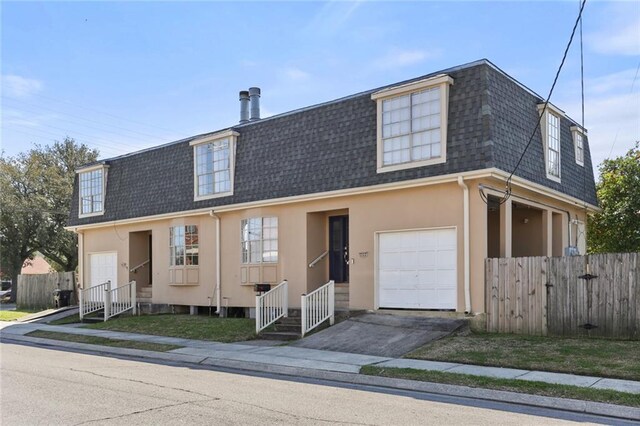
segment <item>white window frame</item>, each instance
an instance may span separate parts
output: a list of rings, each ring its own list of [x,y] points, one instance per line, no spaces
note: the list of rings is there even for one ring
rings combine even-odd
[[[577,126],[573,126],[569,129],[571,129],[574,146],[575,159],[577,164],[584,167],[585,151],[585,142],[587,134],[587,130]],[[579,152],[580,148],[582,151],[582,160],[579,159]],[[581,148],[578,147],[578,143],[579,139],[577,138],[581,138]]]
[[[545,167],[546,177],[550,180],[561,183],[562,169],[562,119],[566,117],[565,112],[549,103],[543,117],[541,117],[541,128],[543,144]],[[549,166],[549,149],[550,151],[549,142],[549,116],[552,115],[557,118],[558,122],[558,174],[557,176],[551,173]],[[537,109],[541,115],[544,108],[544,104],[539,104]]]
[[[448,75],[441,74],[433,77],[410,83],[381,90],[372,94],[371,99],[376,101],[377,105],[377,173],[381,173],[419,167],[435,164],[446,163],[447,132],[449,93],[449,86],[453,84],[454,80]],[[384,151],[383,130],[383,101],[424,91],[436,87],[440,87],[440,156],[428,159],[388,165],[384,165],[383,160]]]
[[[256,217],[246,218],[241,220],[240,238],[241,246],[241,264],[246,265],[273,264],[278,263],[279,255],[279,222],[277,216],[265,216],[263,217]],[[253,220],[260,220],[260,238],[255,240],[245,239],[244,230],[245,224],[247,224]],[[264,261],[265,253],[264,241],[275,242],[276,246],[275,253],[275,260]],[[244,257],[245,244],[250,242],[257,242],[259,246],[259,259],[256,261],[252,261],[251,256],[251,249],[249,245],[247,248],[247,258]],[[275,228],[276,232],[275,238],[265,238],[265,219],[275,220],[275,226],[266,227],[270,229]]]
[[[239,133],[232,130],[225,130],[227,131],[220,132],[200,138],[190,142],[190,144],[193,148],[193,187],[194,201],[198,201],[228,196],[233,195],[234,191],[235,160],[236,148],[236,143]],[[197,148],[202,145],[217,142],[228,138],[229,144],[229,167],[230,187],[229,191],[200,195],[198,192],[197,155]]]
[[[108,171],[108,166],[103,164],[100,164],[76,170],[76,172],[78,175],[78,218],[84,218],[104,215],[105,210],[106,188],[107,177]],[[93,202],[92,205],[92,212],[88,213],[83,213],[82,208],[82,182],[81,184],[83,174],[93,172],[101,169],[102,173],[102,182],[101,203],[102,209],[99,211],[93,211]]]
[[[199,243],[199,230],[197,225],[177,225],[169,227],[169,267],[172,268],[195,267],[199,267],[200,254],[199,251],[200,246]],[[187,264],[188,255],[187,251],[190,247],[191,251],[195,248],[198,252],[194,254],[197,255],[197,263]],[[190,232],[191,236],[195,234],[198,238],[196,243],[187,244],[187,232],[188,228],[194,228],[195,232]],[[182,247],[183,251],[182,256],[182,264],[175,263],[175,259],[177,258],[173,249],[177,247]],[[177,245],[174,244],[174,233],[176,229],[182,229],[182,235],[181,244]],[[191,252],[191,258],[193,259],[194,252]]]

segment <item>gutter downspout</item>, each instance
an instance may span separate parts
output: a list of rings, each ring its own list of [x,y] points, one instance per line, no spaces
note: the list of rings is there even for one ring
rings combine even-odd
[[[458,184],[463,190],[463,207],[464,215],[463,219],[464,223],[463,227],[464,241],[464,280],[465,302],[465,313],[467,314],[471,313],[470,279],[470,252],[469,229],[469,225],[470,221],[469,216],[469,191],[468,187],[464,182],[464,178],[461,176],[458,177]]]
[[[216,284],[214,292],[216,296],[216,309],[215,313],[219,315],[221,308],[221,296],[220,292],[221,284],[221,267],[220,238],[220,219],[215,213],[212,209],[209,214],[211,217],[215,218],[216,222],[215,232],[216,234]]]

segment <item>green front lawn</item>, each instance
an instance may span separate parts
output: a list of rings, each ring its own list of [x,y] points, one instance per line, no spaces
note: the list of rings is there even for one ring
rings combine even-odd
[[[576,399],[631,406],[640,408],[640,395],[609,390],[587,388],[511,379],[501,379],[435,371],[428,371],[400,368],[385,368],[373,366],[362,366],[361,374],[421,381],[436,383],[441,383],[487,389],[491,389],[546,396]]]
[[[221,318],[205,316],[164,314],[166,315],[159,315],[128,316],[112,319],[105,322],[85,325],[88,328],[117,331],[192,339],[222,342],[234,342],[250,340],[256,337],[254,320],[243,318]]]
[[[14,310],[10,311],[8,310],[3,310],[1,311],[0,312],[0,321],[14,321],[18,319],[31,314],[38,311],[25,310],[17,311],[19,310]]]
[[[150,351],[163,352],[180,348],[181,346],[154,343],[113,339],[91,336],[79,335],[67,333],[55,332],[36,330],[25,335],[32,337],[42,338],[72,342],[91,344],[114,347],[137,349]]]
[[[444,361],[471,364],[557,372],[634,380],[640,380],[640,341],[631,341],[600,339],[544,337],[503,334],[472,333],[467,335],[455,335],[432,342],[406,355],[407,358]]]

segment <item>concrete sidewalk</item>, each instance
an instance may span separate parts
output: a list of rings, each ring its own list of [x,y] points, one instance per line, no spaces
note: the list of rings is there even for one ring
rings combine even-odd
[[[310,369],[320,371],[358,374],[362,366],[369,365],[391,368],[407,368],[430,371],[438,371],[488,377],[543,382],[589,388],[612,390],[636,394],[640,394],[640,382],[635,381],[516,369],[470,365],[454,363],[383,357],[288,346],[260,346],[247,342],[230,344],[186,339],[64,326],[57,326],[35,323],[0,322],[0,336],[8,339],[22,336],[36,330],[49,331],[114,339],[169,344],[183,347],[168,352],[156,353],[159,359],[181,362],[194,362],[199,364],[216,365],[222,361],[232,361],[270,366],[275,366]],[[104,347],[105,351],[116,348]],[[66,342],[60,342],[61,347]]]

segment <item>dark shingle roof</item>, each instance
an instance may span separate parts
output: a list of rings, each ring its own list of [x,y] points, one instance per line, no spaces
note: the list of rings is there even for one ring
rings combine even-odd
[[[446,163],[380,174],[376,173],[376,105],[369,95],[377,89],[319,105],[234,127],[240,134],[237,144],[234,195],[195,202],[193,192],[193,149],[188,145],[195,137],[105,161],[109,166],[104,215],[78,219],[77,178],[69,221],[70,226],[117,220],[210,207],[380,184],[493,167],[510,172],[536,123],[538,98],[485,60],[475,63],[438,72],[420,78],[443,73],[449,74],[455,81],[450,90]],[[595,193],[590,158],[586,149],[585,168],[588,172],[586,197],[575,182],[582,181],[582,168],[575,164],[568,119],[562,119],[562,185],[545,179],[541,138],[533,142],[517,175],[595,204]]]

